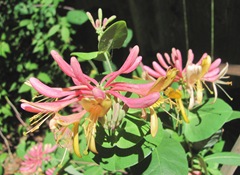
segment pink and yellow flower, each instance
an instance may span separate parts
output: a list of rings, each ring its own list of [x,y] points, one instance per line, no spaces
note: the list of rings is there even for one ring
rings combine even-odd
[[[182,82],[182,85],[186,87],[188,92],[189,92],[190,100],[188,108],[191,109],[193,108],[195,104],[201,104],[203,96],[203,87],[202,83],[206,85],[205,82],[209,82],[213,84],[213,88],[215,97],[215,101],[217,97],[218,92],[216,86],[220,87],[223,90],[218,84],[226,84],[228,85],[232,82],[225,82],[219,79],[227,78],[225,75],[228,69],[228,63],[221,72],[219,67],[221,63],[221,59],[219,58],[212,62],[210,56],[204,53],[197,63],[193,63],[194,59],[194,55],[191,49],[188,52],[187,62],[185,67],[183,67],[182,57],[181,52],[177,49],[173,48],[172,51],[171,56],[165,52],[164,57],[159,53],[157,53],[158,64],[155,60],[152,64],[153,69],[148,66],[143,66],[144,70],[152,77],[156,79],[162,76],[165,76],[168,69],[175,68],[179,71],[174,81],[178,82]],[[211,94],[213,92],[210,90]]]
[[[34,126],[29,132],[31,132],[39,128],[41,124],[49,118],[53,116],[50,128],[56,129],[60,126],[65,127],[73,123],[73,133],[74,151],[81,157],[78,146],[78,128],[79,122],[86,113],[90,114],[87,118],[88,123],[85,129],[85,133],[88,143],[88,147],[91,151],[96,152],[94,136],[96,123],[98,119],[104,117],[112,106],[112,101],[121,102],[131,108],[145,108],[150,106],[158,100],[160,96],[159,92],[147,93],[153,84],[154,83],[140,84],[135,85],[130,88],[128,83],[118,82],[115,81],[118,76],[122,74],[128,74],[135,70],[142,60],[142,57],[138,56],[139,51],[139,47],[135,46],[130,52],[125,62],[120,69],[114,72],[107,74],[99,83],[94,79],[83,73],[81,66],[77,59],[75,57],[71,57],[70,65],[55,51],[51,51],[51,55],[65,74],[72,78],[75,86],[64,88],[49,87],[36,78],[30,78],[28,83],[40,94],[48,98],[50,100],[43,102],[30,102],[25,100],[21,100],[21,107],[25,110],[36,114],[31,119]],[[60,115],[60,111],[71,104],[75,104],[78,103],[83,107],[82,111],[65,116]],[[123,95],[120,93],[126,91],[137,94],[140,98],[130,98]]]

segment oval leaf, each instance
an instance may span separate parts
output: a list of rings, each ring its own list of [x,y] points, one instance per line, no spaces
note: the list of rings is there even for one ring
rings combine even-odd
[[[108,51],[111,49],[120,48],[122,47],[125,40],[126,40],[128,31],[127,30],[126,22],[124,21],[120,21],[116,22],[106,29],[100,39],[98,46],[99,51]]]
[[[240,154],[235,153],[231,152],[221,152],[213,154],[212,154],[208,156],[207,156],[203,159],[208,163],[212,163],[210,162],[216,163],[230,165],[240,166]]]
[[[68,12],[66,18],[67,16],[67,21],[70,23],[78,25],[80,25],[84,23],[88,20],[88,18],[85,12],[86,11],[80,10],[72,10]]]
[[[152,152],[151,159],[150,163],[148,167],[144,172],[143,175],[176,175],[180,174],[185,175],[183,174],[188,174],[188,164],[186,154],[183,148],[180,143],[181,142],[176,141],[168,136],[169,135],[165,133],[162,141],[160,145],[158,145],[156,149]]]
[[[213,99],[211,98],[210,97],[209,101],[200,107],[188,113],[188,118],[189,116],[190,123],[184,123],[183,130],[184,133],[186,137],[189,141],[194,142],[200,141],[208,138],[218,131],[228,120],[232,113],[233,112],[231,107],[226,103],[223,100],[219,99],[214,103],[212,103]]]
[[[48,32],[47,36],[50,37],[57,33],[59,31],[60,27],[60,25],[58,24],[53,26],[52,26]]]

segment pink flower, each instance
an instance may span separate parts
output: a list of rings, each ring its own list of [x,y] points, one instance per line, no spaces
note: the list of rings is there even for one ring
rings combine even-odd
[[[188,52],[187,62],[185,67],[183,67],[182,58],[181,52],[177,49],[173,48],[172,51],[171,56],[166,53],[164,54],[165,58],[159,53],[157,53],[158,64],[155,60],[152,64],[154,69],[147,66],[143,66],[144,70],[153,78],[158,78],[166,75],[166,71],[171,68],[175,68],[179,71],[174,81],[179,82],[183,82],[182,85],[186,87],[189,93],[190,98],[189,109],[193,108],[196,103],[199,104],[202,102],[203,91],[202,82],[206,85],[205,82],[209,82],[213,84],[215,99],[216,101],[217,95],[217,90],[216,85],[222,89],[218,84],[231,84],[231,82],[224,82],[219,80],[223,78],[227,71],[227,66],[220,72],[219,66],[221,61],[220,57],[213,62],[211,62],[211,57],[206,54],[208,53],[204,53],[197,63],[193,63],[194,55],[191,49]]]
[[[51,157],[51,156],[47,154],[49,154],[55,151],[57,147],[57,145],[53,146],[50,145],[52,144],[46,144],[45,143],[44,148],[42,143],[39,143],[31,148],[24,157],[25,160],[21,163],[20,172],[23,174],[30,174],[28,175],[35,173],[40,170],[41,172],[42,170],[42,166],[45,161],[50,161]]]
[[[99,83],[94,79],[83,73],[80,64],[75,57],[71,58],[70,64],[66,63],[60,55],[56,51],[52,51],[51,53],[54,59],[65,74],[72,78],[75,86],[63,88],[50,87],[44,84],[36,78],[30,78],[29,83],[38,93],[51,99],[53,99],[43,102],[30,102],[25,100],[21,100],[21,107],[25,110],[30,112],[37,113],[31,119],[35,125],[29,132],[31,132],[39,128],[43,122],[52,116],[54,116],[52,120],[56,122],[50,122],[52,128],[59,128],[55,125],[60,125],[65,127],[71,124],[74,124],[73,134],[74,140],[74,150],[77,151],[77,143],[78,137],[77,131],[79,120],[87,113],[89,113],[89,122],[85,129],[87,140],[88,138],[88,146],[95,150],[92,135],[98,118],[104,117],[108,111],[112,106],[112,101],[121,102],[125,104],[130,108],[145,108],[150,106],[158,100],[160,96],[159,92],[155,92],[149,93],[150,90],[154,83],[140,84],[134,85],[120,82],[116,82],[116,78],[121,74],[128,74],[135,70],[142,60],[142,57],[138,56],[139,51],[139,47],[135,46],[131,51],[125,62],[120,69],[105,76]],[[58,113],[67,106],[76,103],[80,104],[83,110],[66,116],[62,116]],[[137,94],[139,98],[130,98],[123,95],[120,93],[125,91]]]

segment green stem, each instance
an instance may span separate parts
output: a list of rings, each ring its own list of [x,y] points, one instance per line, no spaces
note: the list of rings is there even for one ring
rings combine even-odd
[[[95,70],[98,75],[98,70],[96,66],[92,60],[88,60],[89,64],[92,66],[93,70]]]
[[[104,52],[104,57],[106,58],[107,64],[109,68],[110,72],[113,72],[113,70],[111,66],[110,60],[107,53],[108,52]]]

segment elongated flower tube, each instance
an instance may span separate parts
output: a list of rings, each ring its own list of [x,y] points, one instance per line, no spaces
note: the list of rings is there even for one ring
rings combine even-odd
[[[96,152],[97,152],[94,147],[94,139],[96,123],[99,118],[105,117],[110,108],[112,108],[113,100],[119,103],[125,104],[130,108],[146,108],[152,105],[159,99],[160,95],[158,91],[149,92],[153,84],[153,83],[140,84],[133,86],[130,91],[128,83],[115,82],[118,75],[132,73],[140,63],[143,57],[138,56],[139,51],[139,47],[135,46],[131,50],[126,60],[120,69],[107,75],[99,82],[85,74],[84,74],[78,61],[75,57],[71,57],[70,64],[69,64],[55,51],[51,51],[52,56],[64,73],[70,77],[73,80],[74,86],[64,88],[50,87],[35,78],[29,78],[28,84],[34,88],[38,93],[45,97],[43,101],[30,102],[26,100],[21,100],[21,107],[25,110],[36,114],[31,118],[33,127],[29,132],[32,132],[40,127],[43,122],[50,118],[51,128],[60,131],[64,130],[69,125],[74,125],[72,132],[73,134],[74,150],[80,157],[79,148],[77,134],[78,130],[77,129],[81,119],[87,114],[85,129],[85,133],[88,145],[87,147]],[[82,111],[65,116],[60,115],[66,106],[79,104]],[[133,98],[125,97],[122,93],[129,92],[137,94],[139,98]],[[145,89],[147,93],[143,92],[141,88]],[[62,127],[62,130],[57,128]]]

